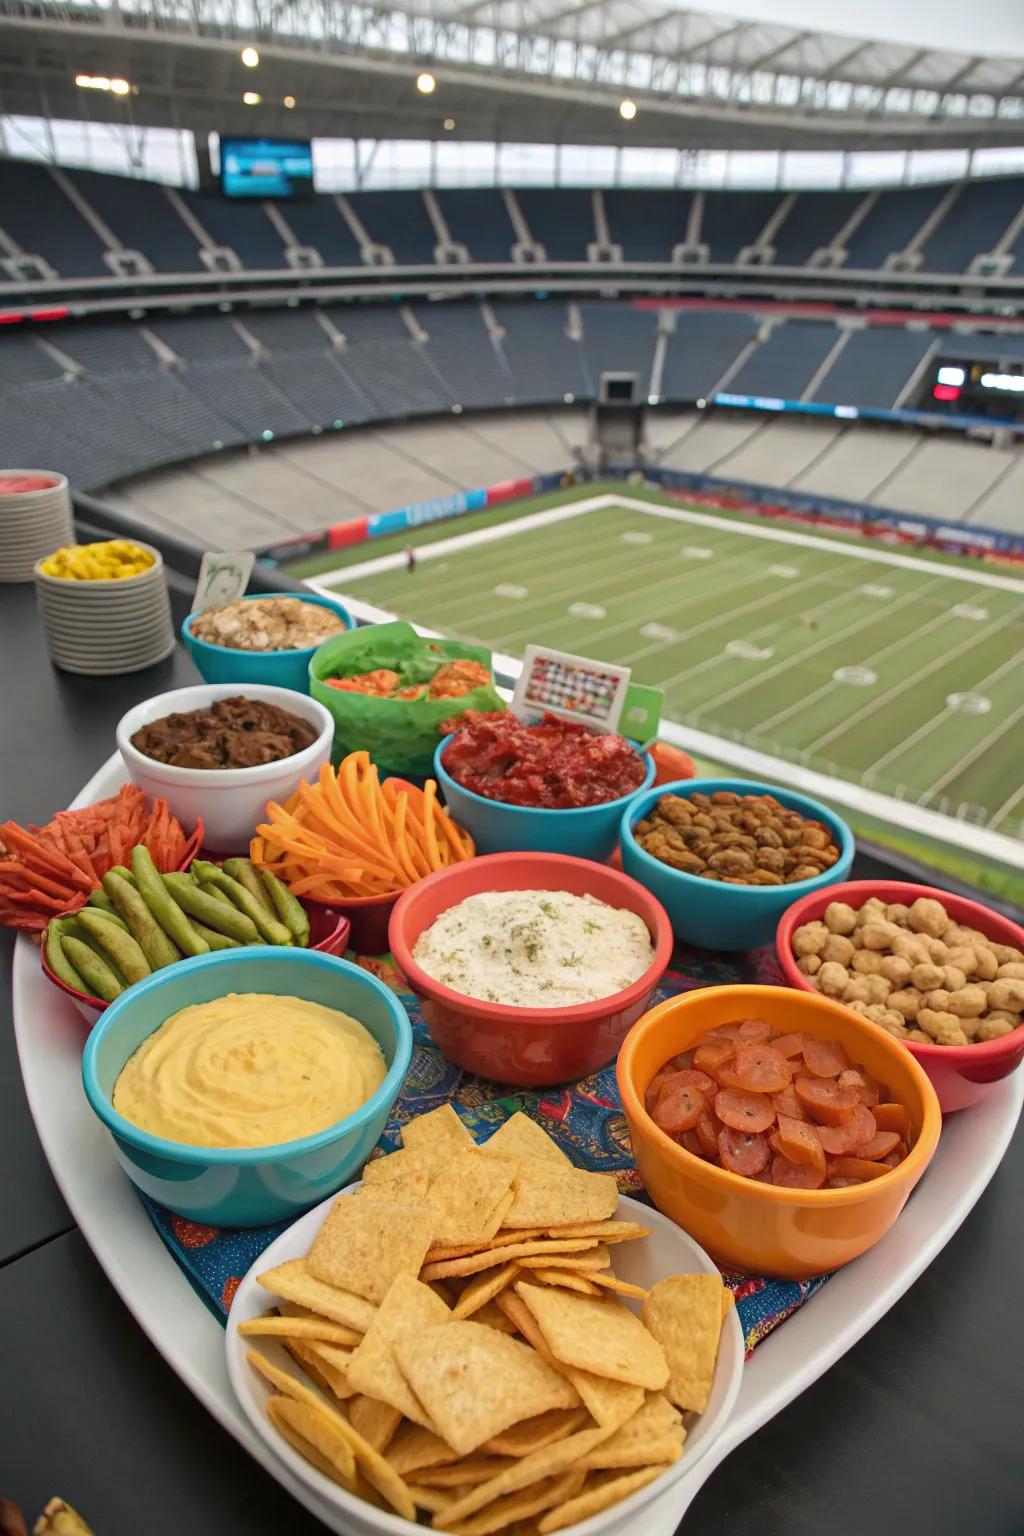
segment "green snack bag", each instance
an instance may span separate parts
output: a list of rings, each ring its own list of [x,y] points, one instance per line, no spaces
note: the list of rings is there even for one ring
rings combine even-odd
[[[328,680],[346,678],[384,668],[399,673],[402,688],[429,684],[439,667],[448,661],[471,660],[492,668],[491,653],[484,647],[443,639],[429,640],[421,636],[405,621],[395,621],[334,635],[318,648],[310,664],[310,694],[329,710],[335,722],[335,762],[354,750],[366,750],[379,768],[423,777],[432,774],[434,752],[440,741],[442,723],[466,710],[495,711],[506,707],[492,683],[453,698],[403,700],[376,697],[331,687]]]

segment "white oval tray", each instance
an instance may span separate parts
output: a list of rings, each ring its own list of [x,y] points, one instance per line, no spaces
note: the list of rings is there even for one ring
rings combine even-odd
[[[190,1288],[115,1160],[107,1134],[92,1114],[82,1090],[80,1064],[86,1029],[76,1009],[43,976],[36,947],[23,936],[16,946],[13,986],[15,1030],[23,1078],[32,1115],[54,1177],[86,1240],[130,1311],[171,1367],[211,1413],[282,1485],[330,1529],[333,1512],[256,1436],[236,1400],[227,1375],[223,1329]],[[696,1467],[647,1510],[638,1536],[671,1536],[698,1489],[723,1459],[820,1376],[900,1298],[947,1243],[977,1201],[1003,1157],[1024,1103],[1024,1071],[1016,1072],[976,1106],[946,1119],[934,1161],[893,1229],[874,1249],[838,1274],[760,1346],[746,1365],[732,1421]],[[77,807],[115,793],[125,777],[120,759],[112,756],[73,801]]]

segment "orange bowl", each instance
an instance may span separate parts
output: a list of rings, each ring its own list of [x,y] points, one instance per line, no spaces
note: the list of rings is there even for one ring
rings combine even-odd
[[[616,1072],[637,1164],[652,1200],[725,1267],[749,1274],[805,1279],[838,1268],[872,1247],[890,1229],[934,1154],[942,1121],[936,1092],[918,1062],[885,1030],[828,998],[774,986],[728,985],[691,991],[660,1004],[636,1022],[621,1048]],[[908,1111],[915,1139],[908,1156],[897,1168],[865,1184],[837,1189],[801,1190],[769,1185],[731,1173],[689,1153],[658,1127],[644,1108],[644,1094],[656,1072],[670,1057],[688,1049],[703,1032],[749,1016],[764,1018],[777,1033],[795,1030],[843,1044],[852,1058],[885,1084]]]

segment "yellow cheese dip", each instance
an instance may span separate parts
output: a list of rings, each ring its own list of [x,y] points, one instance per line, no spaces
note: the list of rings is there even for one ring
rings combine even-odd
[[[361,1107],[383,1082],[387,1068],[382,1052],[366,1028],[347,1014],[291,995],[235,994],[184,1008],[166,1020],[129,1058],[115,1084],[112,1106],[124,1118],[157,1137],[192,1145],[223,1148],[264,1147],[299,1139],[327,1129]]]

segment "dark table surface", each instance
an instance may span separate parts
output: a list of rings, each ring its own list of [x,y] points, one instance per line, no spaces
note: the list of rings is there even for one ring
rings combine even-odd
[[[1020,1314],[1016,1288],[1024,1274],[1020,1184],[1024,1169],[1024,1135],[1019,1129],[1003,1164],[963,1227],[908,1294],[829,1373],[716,1469],[680,1526],[687,1536],[902,1536],[1020,1536],[1024,1529],[1024,1460],[1020,1453]],[[323,1530],[205,1413],[147,1340],[101,1272],[51,1179],[22,1094],[10,1015],[10,936],[4,934],[0,1036],[0,1493],[19,1502],[31,1520],[55,1492],[77,1506],[100,1536],[315,1536]],[[197,680],[183,653],[146,672],[114,680],[76,678],[54,671],[46,657],[30,588],[0,588],[0,654],[4,656],[0,817],[42,821],[70,800],[113,749],[113,727],[123,710],[151,694]]]

